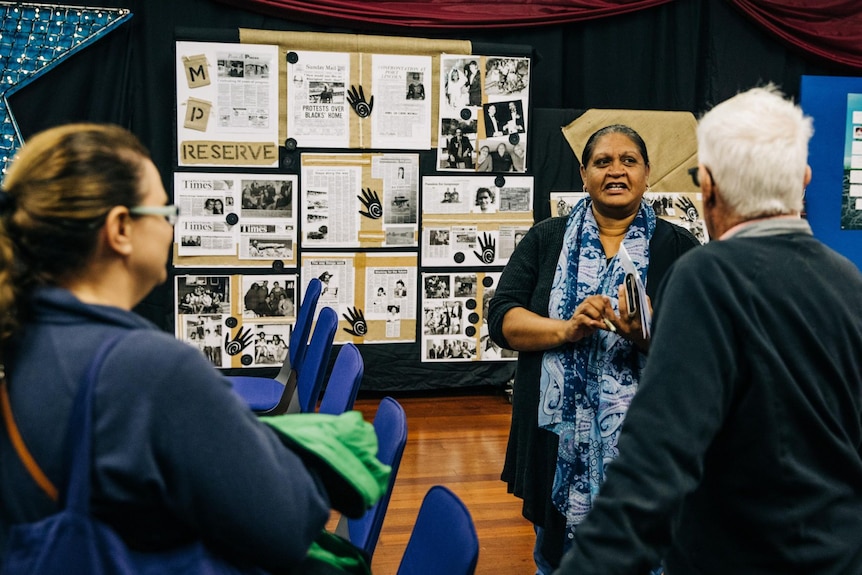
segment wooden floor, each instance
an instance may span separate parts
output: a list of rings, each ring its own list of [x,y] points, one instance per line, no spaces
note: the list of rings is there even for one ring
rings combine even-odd
[[[440,484],[447,486],[463,500],[473,517],[480,545],[477,575],[521,574],[535,573],[532,555],[534,536],[531,525],[520,515],[520,500],[507,493],[505,484],[499,479],[503,461],[512,407],[503,392],[495,389],[425,395],[389,393],[404,407],[408,422],[408,440],[379,541],[372,562],[372,570],[375,575],[395,575],[423,497],[431,485]],[[382,394],[368,395],[361,394],[354,405],[368,421],[372,420]]]

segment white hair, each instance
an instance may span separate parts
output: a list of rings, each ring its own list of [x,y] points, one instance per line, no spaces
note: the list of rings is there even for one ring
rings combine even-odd
[[[700,118],[697,130],[699,162],[709,168],[721,197],[735,214],[746,219],[775,215],[798,213],[802,211],[809,140],[813,133],[812,119],[804,115],[801,108],[788,99],[772,84],[740,93],[714,107]]]

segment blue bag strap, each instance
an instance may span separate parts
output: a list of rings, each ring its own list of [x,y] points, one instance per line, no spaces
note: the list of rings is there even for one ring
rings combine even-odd
[[[69,420],[66,438],[66,462],[67,478],[66,487],[60,497],[60,506],[89,516],[91,486],[93,410],[96,382],[105,358],[114,346],[123,338],[124,334],[110,337],[102,343],[90,364],[76,394]]]

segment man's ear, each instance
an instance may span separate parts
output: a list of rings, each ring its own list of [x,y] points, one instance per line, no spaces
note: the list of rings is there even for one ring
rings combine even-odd
[[[127,207],[123,206],[116,206],[109,211],[103,229],[106,248],[123,256],[127,256],[131,254],[132,250],[132,219]]]
[[[702,194],[702,201],[704,206],[709,208],[715,207],[717,200],[715,193],[715,187],[712,185],[707,186],[702,184],[701,188]]]

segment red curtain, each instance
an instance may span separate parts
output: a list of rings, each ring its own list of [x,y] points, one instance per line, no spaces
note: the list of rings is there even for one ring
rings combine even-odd
[[[481,0],[381,0],[216,0],[222,3],[284,19],[297,19],[323,26],[344,25],[359,28],[374,28],[389,27],[462,30],[520,28],[562,24],[620,15],[668,3],[673,0]],[[760,25],[787,42],[817,56],[862,71],[862,9],[860,0],[727,0]]]
[[[222,3],[287,19],[298,18],[322,25],[343,24],[367,24],[434,29],[496,29],[540,26],[576,22],[622,14],[667,3],[673,0],[542,0],[415,0],[382,1],[368,0],[217,0]]]
[[[862,3],[858,0],[731,0],[731,3],[757,22],[782,39],[804,50],[835,62],[862,69]]]

